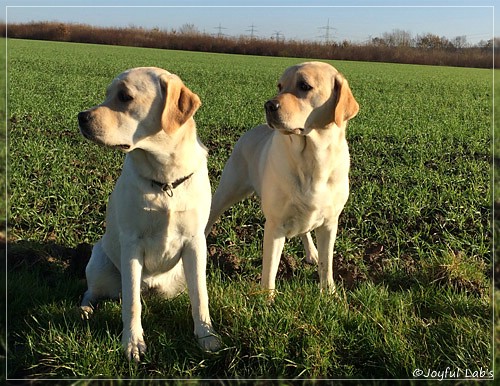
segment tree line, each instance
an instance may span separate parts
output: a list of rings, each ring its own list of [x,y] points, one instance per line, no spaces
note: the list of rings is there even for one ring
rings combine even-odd
[[[131,26],[126,28],[110,27],[95,27],[90,25],[47,22],[33,22],[3,25],[3,37],[28,39],[131,46],[166,49],[225,53],[341,60],[365,61],[487,68],[498,67],[498,62],[494,49],[500,46],[500,38],[482,41],[475,45],[468,44],[465,37],[459,36],[451,40],[430,33],[413,37],[409,32],[402,30],[393,30],[359,44],[345,40],[340,42],[321,42],[251,37],[246,36],[232,37],[221,35],[214,36],[200,32],[194,25],[188,24],[181,27],[177,30],[162,30],[158,28],[149,29]]]

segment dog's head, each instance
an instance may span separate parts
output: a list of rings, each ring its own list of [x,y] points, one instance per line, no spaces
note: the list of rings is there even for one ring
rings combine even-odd
[[[327,63],[319,62],[308,62],[287,68],[278,83],[278,95],[265,103],[266,118],[269,126],[285,134],[296,134],[307,135],[311,130],[328,128],[335,125],[341,128],[345,128],[347,121],[357,114],[359,107],[351,91],[347,81],[336,69]]]
[[[107,89],[105,101],[101,104],[78,114],[79,127],[83,136],[99,144],[120,149],[126,152],[131,151],[136,148],[145,148],[160,135],[174,135],[185,124],[190,120],[201,104],[199,97],[187,88],[179,77],[159,68],[151,67],[142,67],[128,70],[116,77]]]

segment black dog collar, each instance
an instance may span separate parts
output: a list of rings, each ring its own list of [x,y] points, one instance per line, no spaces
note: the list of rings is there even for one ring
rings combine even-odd
[[[192,173],[187,176],[178,179],[173,182],[169,182],[165,183],[154,180],[151,181],[153,186],[154,185],[160,187],[163,192],[166,192],[169,197],[173,197],[173,190],[191,177],[194,173]]]

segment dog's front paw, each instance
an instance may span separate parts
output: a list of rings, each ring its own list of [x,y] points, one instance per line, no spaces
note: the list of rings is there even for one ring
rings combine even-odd
[[[146,350],[146,345],[144,340],[142,334],[138,335],[134,334],[129,334],[129,336],[125,336],[128,335],[124,333],[122,340],[122,347],[123,345],[125,355],[128,360],[133,360],[136,362],[140,362],[140,356],[144,354]]]
[[[93,313],[93,308],[90,306],[81,306],[80,309],[81,318],[86,320],[90,318]]]
[[[335,283],[332,280],[325,283],[321,283],[320,286],[320,292],[326,294],[336,297],[340,297],[339,296]]]
[[[217,351],[221,348],[222,344],[220,340],[215,334],[214,332],[210,332],[207,336],[198,337],[198,342],[201,348],[205,351],[209,352],[213,352]]]

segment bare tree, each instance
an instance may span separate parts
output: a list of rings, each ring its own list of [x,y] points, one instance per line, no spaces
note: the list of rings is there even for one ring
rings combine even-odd
[[[382,38],[385,42],[385,44],[391,47],[408,47],[412,45],[412,37],[410,32],[398,29],[394,29],[392,32],[383,34]]]
[[[460,36],[458,36],[453,39],[453,44],[455,48],[460,49],[465,48],[467,47],[467,43],[466,36],[464,35]]]
[[[422,35],[417,35],[415,44],[417,48],[430,49],[443,49],[449,47],[449,42],[446,38],[430,33]]]
[[[200,35],[200,31],[198,29],[194,24],[193,24],[188,23],[184,24],[180,27],[179,32],[180,34],[193,36]]]

